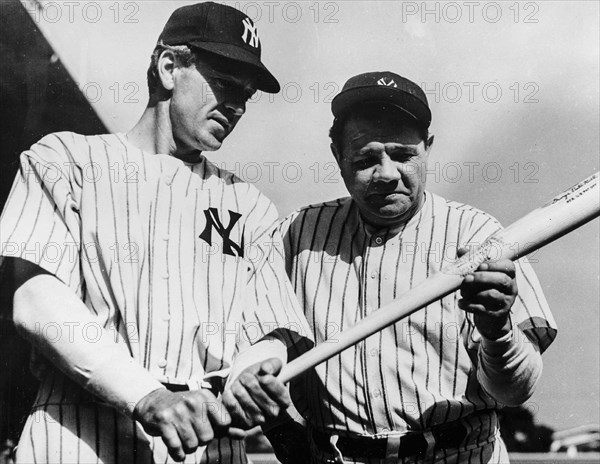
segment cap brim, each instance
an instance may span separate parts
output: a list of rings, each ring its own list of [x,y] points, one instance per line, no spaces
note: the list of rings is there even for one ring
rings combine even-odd
[[[421,126],[428,128],[431,121],[431,111],[425,104],[416,97],[405,91],[392,87],[370,85],[370,86],[352,88],[342,92],[335,97],[332,102],[332,111],[335,117],[340,117],[352,107],[360,103],[379,102],[392,104],[400,109],[413,119]]]
[[[247,51],[240,47],[235,45],[213,42],[198,42],[190,41],[189,45],[209,52],[239,63],[250,66],[253,70],[257,72],[257,89],[269,93],[278,93],[280,90],[280,85],[276,78],[272,75],[256,55]]]

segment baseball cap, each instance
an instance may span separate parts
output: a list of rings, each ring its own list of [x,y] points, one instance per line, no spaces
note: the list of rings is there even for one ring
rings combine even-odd
[[[233,7],[212,2],[204,2],[178,8],[172,14],[157,41],[166,45],[186,45],[206,51],[228,59],[238,63],[250,66],[258,75],[257,88],[271,94],[279,92],[280,86],[278,82],[261,61],[261,46],[256,27],[251,19],[246,15]]]
[[[431,121],[431,114],[425,93],[417,84],[397,74],[387,71],[370,72],[357,75],[349,79],[344,85],[340,93],[332,100],[332,112],[336,118],[341,116],[353,106],[359,103],[376,102],[390,103],[399,108],[417,121],[420,127],[429,128]]]

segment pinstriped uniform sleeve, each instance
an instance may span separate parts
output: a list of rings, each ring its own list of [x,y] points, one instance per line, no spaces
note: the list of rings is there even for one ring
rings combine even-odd
[[[0,219],[0,248],[2,256],[22,258],[34,263],[53,274],[74,291],[78,291],[81,281],[79,259],[80,237],[80,223],[75,166],[65,145],[61,143],[55,134],[44,138],[29,150],[22,153],[20,159],[20,167]]]
[[[513,326],[517,326],[527,337],[531,341],[537,345],[542,353],[548,348],[555,338],[557,333],[557,326],[534,270],[526,258],[516,260],[516,275],[518,291],[518,296],[511,310],[511,315]],[[480,213],[472,220],[469,243],[480,244],[487,238],[502,228],[500,223],[490,216],[484,213]]]
[[[310,330],[287,277],[283,247],[283,239],[277,226],[278,220],[277,212],[273,204],[262,195],[259,199],[263,206],[255,209],[253,221],[259,220],[251,245],[252,253],[250,260],[250,271],[247,289],[247,308],[244,313],[244,330],[247,340],[253,342],[265,335],[274,332],[289,348],[294,346],[305,338],[310,336]]]
[[[523,331],[532,342],[536,343],[542,353],[547,349],[554,340],[557,334],[557,326],[542,290],[541,286],[533,269],[526,258],[517,261],[517,277],[518,295],[517,300],[513,306],[512,313],[513,324],[517,324],[519,328]]]

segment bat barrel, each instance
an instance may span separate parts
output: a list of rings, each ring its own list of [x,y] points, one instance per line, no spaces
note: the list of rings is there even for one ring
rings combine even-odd
[[[599,216],[600,206],[600,173],[596,173],[558,195],[545,205],[533,211],[500,232],[501,239],[509,245],[503,256],[514,260],[529,253],[562,236]]]

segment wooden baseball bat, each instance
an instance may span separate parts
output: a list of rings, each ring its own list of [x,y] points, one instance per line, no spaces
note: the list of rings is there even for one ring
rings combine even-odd
[[[383,306],[340,334],[336,343],[322,343],[284,366],[278,378],[285,383],[309,369],[329,359],[349,347],[435,301],[457,290],[460,286],[465,276],[475,271],[481,263],[487,260],[509,259],[515,260],[555,240],[598,216],[600,212],[599,172],[559,194],[544,206],[531,212],[491,237],[479,247],[470,251],[454,262],[446,266],[442,270],[411,289],[393,301]]]

